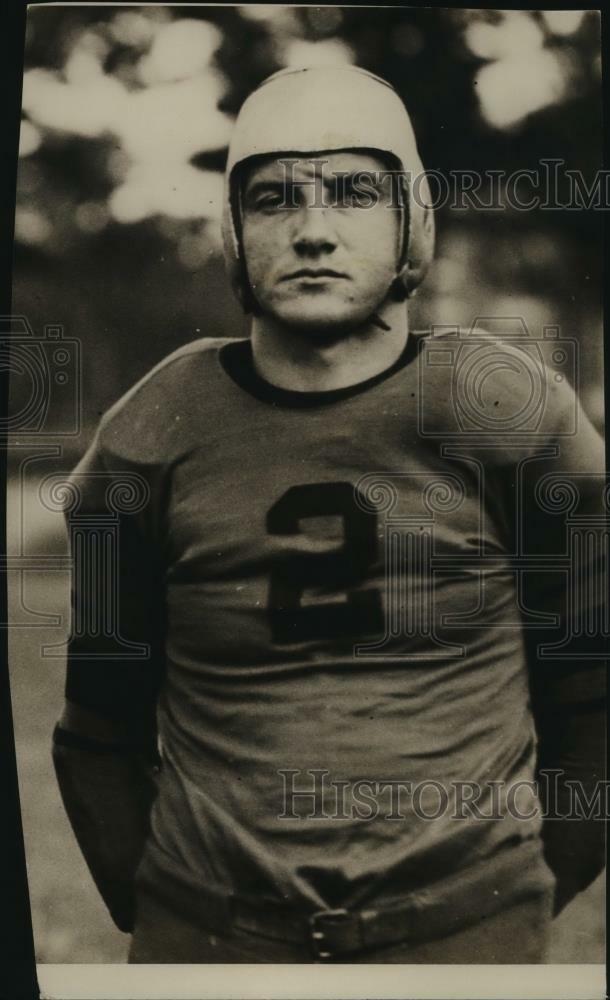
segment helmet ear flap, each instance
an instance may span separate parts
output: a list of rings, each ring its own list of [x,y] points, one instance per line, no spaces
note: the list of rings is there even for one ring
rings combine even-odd
[[[404,279],[402,276],[397,276],[392,283],[390,287],[390,296],[393,301],[402,302],[409,298],[409,292]]]
[[[422,228],[426,239],[430,241],[434,241],[435,231],[434,213],[432,205],[428,203],[424,207],[423,224]]]
[[[223,231],[225,258],[234,260],[230,273],[231,279],[235,293],[245,313],[252,316],[261,315],[261,309],[252,289],[247,272],[247,266],[243,250],[242,236],[243,214],[242,188],[244,176],[244,162],[236,165],[225,179],[225,198],[223,224]]]
[[[412,297],[424,278],[432,260],[434,251],[435,231],[434,211],[430,204],[415,207],[411,202],[411,211],[418,214],[417,223],[412,227],[409,249],[409,258],[400,276],[405,286],[407,299]]]
[[[262,310],[251,289],[249,282],[245,281],[242,286],[243,290],[240,295],[240,299],[244,312],[248,315],[257,316],[262,315]]]

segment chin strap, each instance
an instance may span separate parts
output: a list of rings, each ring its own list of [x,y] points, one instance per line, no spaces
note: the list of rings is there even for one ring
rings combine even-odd
[[[385,332],[390,331],[391,327],[380,317],[375,313],[371,317],[371,322],[380,329]]]

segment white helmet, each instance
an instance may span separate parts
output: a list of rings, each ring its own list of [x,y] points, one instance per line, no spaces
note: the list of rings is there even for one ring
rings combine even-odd
[[[247,98],[238,115],[230,143],[226,170],[222,228],[226,263],[231,282],[246,311],[252,311],[253,301],[239,235],[239,203],[235,169],[250,158],[265,155],[308,155],[345,150],[377,151],[394,158],[403,174],[408,200],[408,216],[403,227],[402,252],[394,285],[402,298],[411,295],[423,279],[432,259],[434,250],[434,223],[430,194],[409,116],[399,96],[387,82],[363,69],[348,65],[283,70],[270,76]]]

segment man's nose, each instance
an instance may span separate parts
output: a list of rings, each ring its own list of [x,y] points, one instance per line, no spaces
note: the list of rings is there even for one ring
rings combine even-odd
[[[303,206],[298,211],[293,240],[293,246],[296,253],[300,256],[316,257],[325,253],[331,253],[337,245],[336,236],[329,221],[327,210],[320,206]]]

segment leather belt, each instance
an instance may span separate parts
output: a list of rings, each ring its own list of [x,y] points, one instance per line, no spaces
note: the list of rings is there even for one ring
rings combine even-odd
[[[308,947],[316,960],[322,961],[375,947],[381,947],[408,941],[417,942],[442,938],[520,901],[552,891],[554,881],[548,869],[539,865],[539,847],[531,842],[529,850],[504,850],[484,864],[437,883],[434,894],[429,889],[409,894],[402,906],[385,909],[323,909],[308,913],[289,904],[260,898],[255,900],[194,887],[174,878],[168,886],[167,879],[138,877],[138,893],[147,893],[159,899],[181,916],[187,916],[213,932],[230,934],[236,928],[262,937]],[[527,860],[517,876],[515,870],[516,858],[524,853],[532,856]]]
[[[424,920],[411,908],[381,911],[375,910],[350,911],[344,908],[320,910],[297,918],[286,915],[277,919],[259,905],[254,912],[240,900],[234,899],[233,904],[234,914],[233,927],[270,938],[308,946],[315,959],[323,961],[374,947],[389,945],[407,940],[423,940],[446,933],[446,928],[434,927],[429,920]]]

